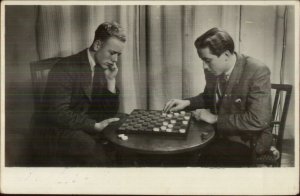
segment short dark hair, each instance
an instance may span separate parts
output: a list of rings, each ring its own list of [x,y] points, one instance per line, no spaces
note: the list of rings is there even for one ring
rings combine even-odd
[[[233,55],[234,49],[234,43],[232,37],[225,31],[215,27],[209,30],[203,34],[195,40],[194,44],[197,49],[204,48],[208,47],[210,49],[211,53],[217,56],[219,56],[224,52],[227,50],[231,52]]]
[[[95,32],[94,41],[96,40],[105,41],[111,37],[115,37],[124,42],[126,41],[126,36],[123,28],[116,22],[105,22],[101,24],[100,24],[96,30]]]

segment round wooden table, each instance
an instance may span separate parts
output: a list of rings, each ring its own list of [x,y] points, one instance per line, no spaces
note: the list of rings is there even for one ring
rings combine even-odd
[[[118,127],[122,124],[128,115],[123,114],[119,115],[120,121],[113,123],[106,128],[103,133],[106,139],[117,146],[136,153],[147,154],[172,154],[190,152],[200,149],[204,147],[214,139],[215,133],[213,126],[207,123],[203,122],[199,122],[192,118],[187,136],[184,138],[179,138],[168,136],[159,135],[141,134],[125,134],[128,136],[128,140],[123,140],[119,139],[117,131]]]

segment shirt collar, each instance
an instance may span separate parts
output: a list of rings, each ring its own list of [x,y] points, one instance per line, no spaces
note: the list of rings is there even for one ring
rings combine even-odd
[[[91,70],[94,71],[94,66],[95,68],[96,63],[90,52],[89,48],[87,49],[88,59],[89,63],[91,67]]]

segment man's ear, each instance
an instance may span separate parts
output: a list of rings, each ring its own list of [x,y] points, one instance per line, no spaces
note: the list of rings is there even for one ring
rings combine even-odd
[[[96,51],[97,51],[101,48],[102,48],[103,43],[99,40],[95,40],[92,46],[93,50]]]
[[[226,50],[224,53],[226,57],[229,57],[231,54],[229,50]]]

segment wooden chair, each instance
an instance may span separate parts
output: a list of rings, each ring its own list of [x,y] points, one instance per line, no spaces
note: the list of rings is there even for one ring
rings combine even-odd
[[[254,165],[263,164],[269,166],[275,167],[279,167],[281,166],[282,144],[287,115],[291,96],[292,88],[292,86],[287,84],[272,84],[272,91],[275,91],[275,95],[273,103],[272,114],[272,120],[271,122],[273,138],[273,142],[272,146],[276,148],[278,150],[279,156],[274,154],[272,150],[262,155],[256,155],[254,148],[255,148],[254,142],[256,137],[252,137],[251,147],[253,151],[253,163]]]
[[[54,57],[56,58],[51,58],[43,60],[37,61],[30,63],[30,69],[31,73],[32,85],[34,100],[35,111],[38,111],[40,107],[42,99],[42,98],[45,88],[47,82],[48,74],[53,65],[57,63],[60,59],[61,61],[61,57]]]
[[[32,62],[30,64],[31,75],[32,83],[32,87],[34,102],[34,112],[32,117],[31,118],[30,126],[31,134],[30,143],[32,151],[31,165],[34,166],[43,166],[46,164],[48,164],[49,160],[47,160],[43,157],[47,157],[46,153],[42,155],[40,149],[44,147],[43,146],[42,141],[36,135],[36,134],[40,129],[43,125],[40,121],[40,113],[42,105],[42,99],[46,85],[48,77],[48,74],[52,67],[62,58],[59,57],[55,57],[57,58],[51,58],[43,60]]]

